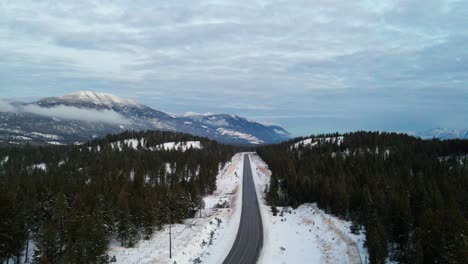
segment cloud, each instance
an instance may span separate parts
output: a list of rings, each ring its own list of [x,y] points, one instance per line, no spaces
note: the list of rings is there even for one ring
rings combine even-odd
[[[241,115],[265,117],[265,121],[285,124],[294,129],[296,134],[308,134],[311,129],[350,126],[354,123],[375,129],[383,128],[369,117],[363,118],[363,112],[371,110],[374,114],[395,120],[395,125],[418,124],[422,109],[440,109],[446,118],[443,125],[459,125],[468,108],[458,101],[468,100],[466,85],[468,81],[468,53],[465,48],[468,38],[466,28],[468,13],[467,0],[387,0],[325,1],[321,0],[259,1],[242,0],[234,1],[195,1],[184,0],[165,3],[155,1],[115,2],[97,1],[11,1],[4,4],[0,21],[1,48],[0,81],[1,96],[16,97],[26,94],[39,97],[57,95],[77,90],[97,89],[125,97],[136,98],[144,103],[167,112],[234,112]],[[438,118],[420,125],[437,127],[442,125]],[[284,118],[284,112],[303,119]],[[407,114],[396,113],[395,108],[404,109]],[[345,115],[348,122],[343,122],[340,118]],[[330,121],[323,122],[325,115]]]
[[[26,105],[21,107],[20,111],[30,113],[36,114],[49,117],[53,117],[61,119],[75,120],[91,122],[101,122],[113,124],[129,124],[130,121],[114,111],[108,110],[96,110],[77,108],[78,107],[64,106],[62,105],[49,108],[42,107],[35,105]]]
[[[0,112],[13,112],[15,111],[15,107],[8,101],[0,98]]]
[[[48,108],[35,105],[31,104],[25,105],[20,105],[16,106],[5,100],[0,99],[0,112],[26,113],[39,115],[47,117],[62,119],[83,121],[90,122],[100,122],[112,124],[129,124],[132,122],[114,111],[110,110],[101,110],[85,109],[69,106],[60,105]]]

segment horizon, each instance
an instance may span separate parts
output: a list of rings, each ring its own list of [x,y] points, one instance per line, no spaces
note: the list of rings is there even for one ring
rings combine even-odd
[[[203,113],[193,112],[176,113],[166,112],[162,109],[158,109],[148,106],[156,110],[161,111],[172,116],[177,117],[194,116],[199,115],[203,116],[208,115],[228,115],[240,117],[267,126],[280,126],[290,133],[291,139],[302,137],[318,136],[324,134],[332,134],[337,133],[342,134],[366,131],[367,132],[378,132],[397,133],[401,133],[413,136],[420,137],[423,133],[432,132],[439,130],[450,130],[454,131],[459,130],[465,130],[465,128],[450,129],[442,127],[435,127],[426,130],[412,131],[382,130],[365,130],[361,129],[338,131],[321,131],[314,133],[299,135],[294,134],[280,124],[271,123],[252,120],[247,117],[231,113],[219,113],[207,112]],[[90,110],[85,110],[85,119],[80,118],[76,118],[77,112],[73,116],[68,118],[80,120],[87,120],[88,117],[90,121],[97,120],[102,120],[109,119],[110,122],[121,122],[122,124],[126,123],[125,118],[115,113],[115,115],[108,115],[108,111],[104,111],[107,113],[102,113],[102,111],[93,112],[95,113],[87,112]],[[48,97],[61,97],[66,95],[70,95],[89,92],[114,96],[120,99],[129,99],[135,103],[140,104],[140,101],[134,99],[121,97],[114,94],[103,92],[99,92],[88,90],[82,90],[60,95],[33,98],[29,97],[25,97],[14,99],[10,99],[14,102],[32,103]],[[0,98],[0,112],[6,112],[10,111],[15,112],[15,110],[9,110],[8,106],[10,102],[8,98]],[[38,108],[33,110],[37,112]],[[79,114],[84,115],[81,111]],[[3,104],[1,104],[4,102],[8,105]],[[49,113],[46,115],[53,115]],[[97,116],[92,117],[97,114]]]
[[[397,2],[388,0],[377,3],[369,1],[341,2],[304,1],[274,2],[229,1],[193,3],[167,3],[136,2],[131,5],[120,3],[62,2],[6,2],[0,26],[3,43],[0,49],[4,61],[0,67],[1,98],[38,98],[57,96],[80,90],[92,90],[132,99],[166,113],[206,112],[234,114],[266,124],[278,124],[294,135],[301,136],[331,131],[344,132],[361,130],[382,131],[426,131],[434,128],[465,129],[468,122],[468,88],[468,52],[464,48],[468,35],[465,29],[468,10],[466,1],[439,0]]]

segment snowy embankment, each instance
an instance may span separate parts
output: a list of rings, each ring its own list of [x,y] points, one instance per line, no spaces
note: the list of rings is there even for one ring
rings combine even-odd
[[[304,204],[296,209],[288,207],[278,208],[279,212],[277,216],[273,216],[270,207],[266,205],[264,198],[264,191],[269,182],[271,172],[261,158],[256,155],[250,155],[254,180],[259,201],[263,224],[264,232],[264,242],[259,261],[260,264],[288,263],[360,263],[364,263],[364,260],[367,255],[367,251],[364,247],[364,234],[356,235],[351,233],[350,228],[351,223],[340,219],[324,212],[314,204]]]
[[[243,153],[239,153],[234,156],[230,162],[225,165],[217,176],[217,190],[211,195],[204,197],[205,207],[202,211],[202,218],[198,215],[194,218],[185,220],[183,224],[178,224],[172,225],[172,259],[169,259],[169,225],[165,226],[162,230],[155,232],[151,239],[147,240],[142,240],[133,248],[128,248],[120,247],[116,241],[112,243],[108,251],[110,257],[115,256],[118,263],[196,263],[200,261],[204,263],[221,263],[227,255],[233,244],[236,236],[241,216],[243,159]]]

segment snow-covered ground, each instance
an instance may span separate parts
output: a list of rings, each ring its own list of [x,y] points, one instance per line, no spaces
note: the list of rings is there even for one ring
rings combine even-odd
[[[185,142],[169,142],[158,145],[154,148],[157,150],[174,150],[185,151],[190,148],[195,149],[201,149],[202,147],[201,142],[199,141],[187,141]]]
[[[321,143],[325,142],[326,143],[337,144],[338,146],[342,144],[344,137],[342,136],[337,136],[339,137],[335,137],[315,138],[311,138],[305,139],[295,143],[291,148],[297,148],[300,146],[307,147],[312,146],[310,147],[316,146],[319,142]]]
[[[183,142],[168,142],[157,145],[154,147],[147,148],[150,150],[155,151],[164,150],[168,151],[170,150],[185,151],[190,148],[195,149],[201,149],[202,145],[200,141],[187,141]],[[138,149],[138,145],[145,146],[145,139],[139,139],[141,140],[133,139],[127,139],[123,141],[119,141],[111,143],[112,149],[118,148],[121,152],[123,145],[134,149]]]
[[[0,166],[1,166],[7,162],[8,162],[9,158],[9,156],[7,156],[3,157],[0,161]]]
[[[37,136],[48,139],[57,140],[61,138],[57,135],[52,134],[48,134],[36,132],[32,132],[29,134],[36,136]]]
[[[295,209],[287,207],[279,208],[279,212],[277,216],[273,216],[270,207],[266,205],[264,198],[264,190],[269,181],[271,173],[267,166],[260,157],[252,154],[251,159],[253,174],[260,205],[264,231],[264,242],[259,261],[260,264],[290,263],[359,263],[363,263],[367,255],[367,251],[364,247],[364,234],[355,235],[350,232],[350,227],[351,223],[325,213],[314,204],[305,204]]]
[[[22,253],[24,255],[20,256],[18,264],[19,263],[32,263],[33,256],[35,247],[35,242],[31,239],[29,240],[28,241],[28,251],[27,253],[25,248],[22,252]],[[8,263],[14,263],[17,259],[14,257],[9,257]],[[28,257],[26,262],[25,256],[26,252],[28,256]],[[0,262],[2,264],[7,263],[7,260],[6,262],[5,260],[2,262]]]
[[[54,141],[49,141],[46,143],[53,145],[65,145],[65,144],[60,142]]]
[[[37,164],[33,164],[31,167],[32,170],[37,169],[46,171],[47,169],[47,165],[44,163],[39,163]]]
[[[250,142],[252,144],[260,144],[265,143],[265,142],[254,136],[250,134],[244,133],[238,131],[222,128],[218,128],[216,131],[221,134],[224,135],[229,135],[237,138],[246,140]]]
[[[318,141],[312,141],[315,139],[310,138],[308,139],[302,140],[298,142],[293,145],[293,148],[297,148],[302,145],[302,146],[306,147],[307,146],[314,146],[318,144]]]
[[[135,248],[128,248],[120,247],[117,242],[112,243],[108,252],[111,257],[115,256],[118,263],[195,263],[199,260],[205,263],[221,263],[227,255],[233,244],[236,236],[241,216],[243,159],[243,153],[239,153],[234,156],[231,161],[224,166],[217,177],[217,189],[212,195],[204,197],[205,207],[202,211],[202,219],[198,215],[194,218],[185,220],[183,224],[172,225],[172,259],[169,259],[169,227],[165,226],[162,230],[156,232],[150,240],[141,240]]]

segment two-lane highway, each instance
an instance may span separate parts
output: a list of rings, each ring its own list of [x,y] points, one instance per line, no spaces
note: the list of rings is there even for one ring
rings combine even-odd
[[[240,224],[235,242],[231,250],[223,263],[226,264],[236,264],[240,263],[245,264],[255,263],[258,259],[263,243],[263,229],[257,196],[253,180],[250,162],[248,154],[244,155],[243,185],[242,194],[242,207]]]

